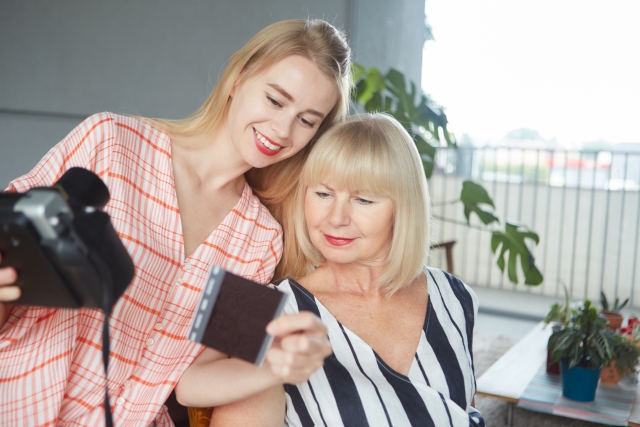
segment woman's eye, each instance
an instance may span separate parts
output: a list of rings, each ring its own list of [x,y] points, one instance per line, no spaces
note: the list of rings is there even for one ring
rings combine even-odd
[[[359,204],[368,205],[373,203],[373,202],[369,200],[361,198],[358,198],[357,200]]]
[[[330,194],[325,192],[316,192],[317,196],[323,199],[330,197]]]
[[[267,96],[267,98],[271,104],[278,107],[282,107],[282,105],[275,99],[271,97]]]
[[[306,126],[310,127],[311,128],[315,127],[315,123],[309,121],[302,117],[300,119],[302,123]]]

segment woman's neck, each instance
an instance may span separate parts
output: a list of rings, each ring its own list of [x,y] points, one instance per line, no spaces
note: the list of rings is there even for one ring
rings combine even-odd
[[[187,178],[190,184],[201,188],[216,189],[222,189],[231,186],[238,188],[240,192],[244,184],[244,173],[251,168],[242,159],[234,148],[224,129],[219,131],[203,132],[199,134],[187,136],[171,136],[172,155],[174,164],[174,170]]]
[[[379,266],[328,263],[324,263],[306,277],[313,284],[317,283],[322,291],[346,293],[363,296],[383,296],[378,280],[384,272],[384,268]]]

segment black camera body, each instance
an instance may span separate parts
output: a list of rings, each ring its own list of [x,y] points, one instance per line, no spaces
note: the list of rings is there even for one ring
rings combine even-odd
[[[109,191],[103,181],[94,173],[82,168],[71,168],[51,187],[40,187],[31,189],[24,193],[0,193],[0,267],[11,266],[18,271],[17,285],[21,288],[21,296],[14,304],[66,308],[99,308],[109,313],[115,303],[129,285],[134,275],[134,264],[112,225],[109,215],[102,210],[110,198]]]

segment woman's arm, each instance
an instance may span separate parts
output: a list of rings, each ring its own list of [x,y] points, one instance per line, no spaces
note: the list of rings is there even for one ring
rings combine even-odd
[[[228,358],[226,354],[210,348],[206,348],[183,374],[175,388],[177,401],[184,406],[197,407],[207,407],[223,405],[240,400],[279,384],[279,378],[272,374],[267,361],[262,367],[258,367],[248,362],[233,358]]]
[[[326,328],[316,316],[309,312],[283,316],[271,322],[267,327],[267,332],[274,336],[274,341],[266,356],[263,366],[259,367],[238,359],[229,359],[226,354],[210,348],[205,349],[184,373],[175,388],[176,395],[178,402],[185,406],[198,407],[207,407],[223,405],[243,399],[255,394],[285,383],[297,384],[306,381],[312,373],[323,365],[324,358],[332,352],[328,341]]]
[[[248,427],[282,427],[284,424],[286,408],[284,388],[281,386],[277,386],[243,400],[227,405],[215,408],[211,417],[210,427],[235,427],[239,426]]]

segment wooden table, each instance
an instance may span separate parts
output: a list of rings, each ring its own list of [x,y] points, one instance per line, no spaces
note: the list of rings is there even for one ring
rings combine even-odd
[[[540,323],[490,367],[477,381],[477,394],[483,396],[494,397],[508,402],[507,419],[508,426],[512,426],[514,408],[529,383],[546,360],[548,339],[551,334],[551,327],[544,328],[544,322]],[[628,426],[640,427],[640,389],[637,389],[635,401],[629,419]]]

